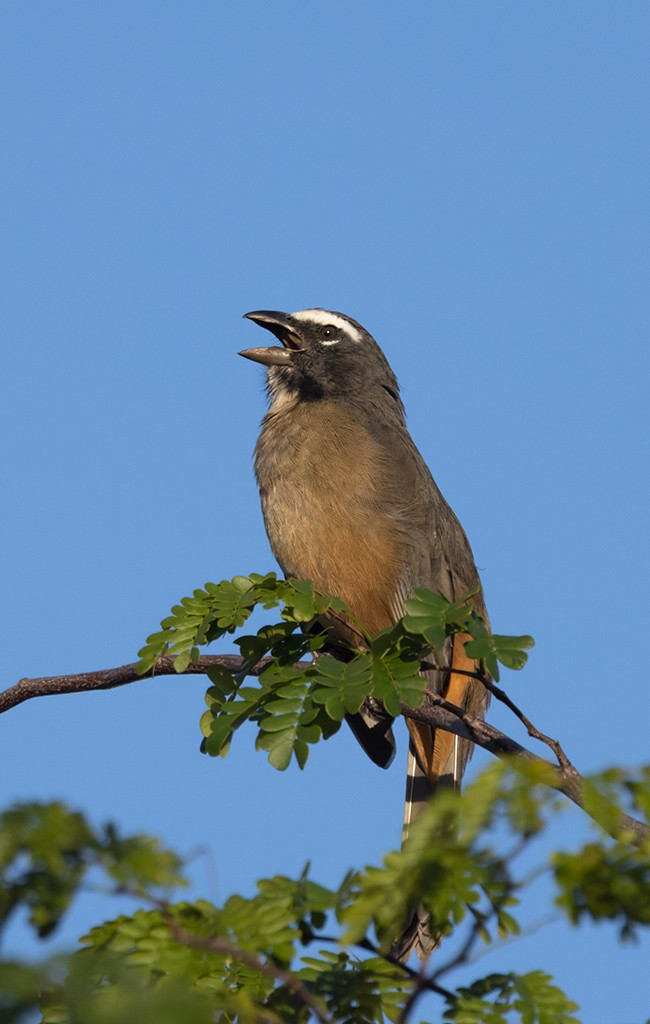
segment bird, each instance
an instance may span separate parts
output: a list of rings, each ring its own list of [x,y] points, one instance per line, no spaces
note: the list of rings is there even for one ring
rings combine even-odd
[[[404,603],[416,588],[425,587],[455,602],[474,591],[473,608],[489,628],[484,598],[471,547],[459,520],[442,495],[409,432],[397,379],[377,341],[359,322],[340,312],[314,308],[290,313],[260,310],[243,316],[271,333],[281,344],[243,350],[240,355],[267,368],[268,408],[254,452],[254,465],[265,526],[272,551],[286,577],[311,580],[316,590],[339,597],[371,636],[394,625],[404,613]],[[472,747],[471,742],[408,719],[409,743],[403,837],[422,806],[441,787],[459,787]],[[488,699],[486,687],[467,674],[479,667],[464,651],[465,634],[457,634],[428,660],[427,688],[478,717],[484,717]],[[357,715],[346,716],[354,734],[373,761],[384,768],[390,764],[396,751],[391,718],[372,697]],[[421,906],[415,908],[390,950],[395,959],[405,963],[413,951],[425,961],[441,938],[430,926],[429,913]],[[351,620],[327,620],[330,642],[363,646],[363,639]]]

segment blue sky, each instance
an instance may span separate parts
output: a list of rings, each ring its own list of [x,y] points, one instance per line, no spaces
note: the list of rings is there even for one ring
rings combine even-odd
[[[206,580],[272,568],[252,474],[251,455],[264,405],[261,369],[236,357],[238,349],[265,342],[244,311],[322,306],[347,312],[374,332],[400,379],[413,436],[471,538],[495,631],[532,633],[538,641],[528,670],[504,681],[537,725],[559,738],[582,771],[647,759],[644,617],[649,569],[647,456],[650,8],[643,2],[361,2],[60,2],[9,0],[0,13],[0,113],[2,128],[0,267],[4,296],[0,309],[4,499],[1,506],[3,682],[127,663],[175,600]],[[335,883],[348,867],[374,863],[400,840],[402,766],[381,774],[343,733],[314,752],[306,772],[275,773],[243,733],[226,761],[198,754],[203,685],[198,679],[161,679],[117,691],[31,701],[2,718],[0,764],[3,800],[62,797],[98,822],[113,818],[126,830],[149,830],[184,852],[200,851],[192,868],[196,894],[219,899],[273,872],[295,873],[311,858],[315,878]],[[619,948],[609,927],[574,930],[555,922],[469,971],[544,967],[578,1000],[589,1024],[627,1024],[648,1016],[647,945]],[[54,941],[58,949],[115,908],[89,893]],[[557,834],[569,845],[585,834],[578,816],[568,813]],[[22,928],[15,928],[15,949],[34,951]],[[491,720],[520,736],[506,715],[495,708]],[[547,912],[532,900],[527,920]]]

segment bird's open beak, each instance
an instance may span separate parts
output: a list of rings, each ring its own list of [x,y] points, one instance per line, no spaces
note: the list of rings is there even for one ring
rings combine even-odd
[[[290,314],[274,311],[252,311],[243,316],[268,330],[280,340],[282,347],[275,346],[247,349],[238,353],[244,357],[268,366],[286,366],[291,364],[294,352],[304,351],[305,346],[303,341],[297,333]]]

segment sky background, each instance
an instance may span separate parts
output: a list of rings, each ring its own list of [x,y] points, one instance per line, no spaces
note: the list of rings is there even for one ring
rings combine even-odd
[[[242,314],[251,309],[331,308],[353,315],[377,337],[401,382],[412,434],[472,541],[495,632],[534,634],[537,644],[526,672],[503,677],[508,690],[540,728],[560,738],[581,771],[647,761],[648,436],[650,7],[646,2],[379,2],[259,0],[173,2],[4,0],[0,14],[1,205],[0,242],[3,501],[0,506],[3,682],[128,663],[174,602],[203,582],[272,568],[250,459],[264,407],[263,371],[235,354],[267,340]],[[165,678],[108,692],[33,700],[0,721],[0,776],[3,801],[62,798],[98,823],[113,819],[126,831],[150,831],[183,853],[195,853],[192,895],[221,900],[276,872],[296,875],[310,859],[314,878],[335,885],[348,868],[376,862],[399,842],[405,749],[390,773],[373,768],[346,732],[315,749],[305,772],[276,773],[253,748],[254,730],[242,731],[226,761],[199,755],[202,679]],[[611,927],[573,929],[557,921],[471,966],[457,981],[500,970],[545,968],[580,1004],[587,1024],[634,1024],[650,1014],[649,943],[621,948]],[[69,948],[89,925],[127,908],[91,893],[84,896],[47,949]],[[568,812],[553,837],[571,847],[586,836],[578,813]],[[8,952],[41,955],[19,921]],[[543,884],[523,913],[531,923],[548,913]],[[521,732],[497,707],[490,720],[520,738]],[[479,752],[470,770],[490,762]]]

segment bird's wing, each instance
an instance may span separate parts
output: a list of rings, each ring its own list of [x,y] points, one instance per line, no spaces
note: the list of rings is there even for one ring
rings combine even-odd
[[[487,624],[487,616],[479,578],[471,548],[460,522],[442,495],[405,427],[399,435],[399,457],[395,471],[394,514],[404,536],[404,555],[399,583],[395,596],[395,617],[402,615],[404,600],[418,587],[425,587],[455,601],[474,590],[473,607]],[[448,640],[442,649],[431,653],[431,658],[437,668],[427,672],[428,689],[475,715],[483,716],[487,702],[487,692],[481,683],[465,674],[477,671],[477,663],[466,655],[464,645],[469,636],[457,634]],[[433,787],[444,776],[459,785],[472,745],[464,739],[457,743],[453,734],[440,731],[437,735],[428,727],[409,719],[408,725],[414,752],[421,768]],[[393,433],[393,452],[396,447]]]
[[[425,587],[455,601],[475,590],[474,610],[488,621],[479,579],[470,545],[459,521],[443,497],[405,428],[400,437],[399,463],[394,478],[396,486],[394,514],[403,531],[405,550],[403,568],[395,596],[395,618],[403,614],[403,603],[416,587]],[[409,719],[407,723],[410,737],[404,815],[403,841],[407,837],[410,826],[424,805],[440,786],[459,787],[473,746],[468,741]],[[480,717],[484,716],[488,694],[480,682],[465,674],[475,672],[478,666],[465,652],[466,634],[455,634],[440,650],[431,652],[431,660],[436,668],[426,672],[428,689]],[[439,935],[430,929],[429,912],[420,905],[413,912],[400,937],[393,946],[392,955],[405,962],[415,949],[420,959],[426,959],[439,942]]]

